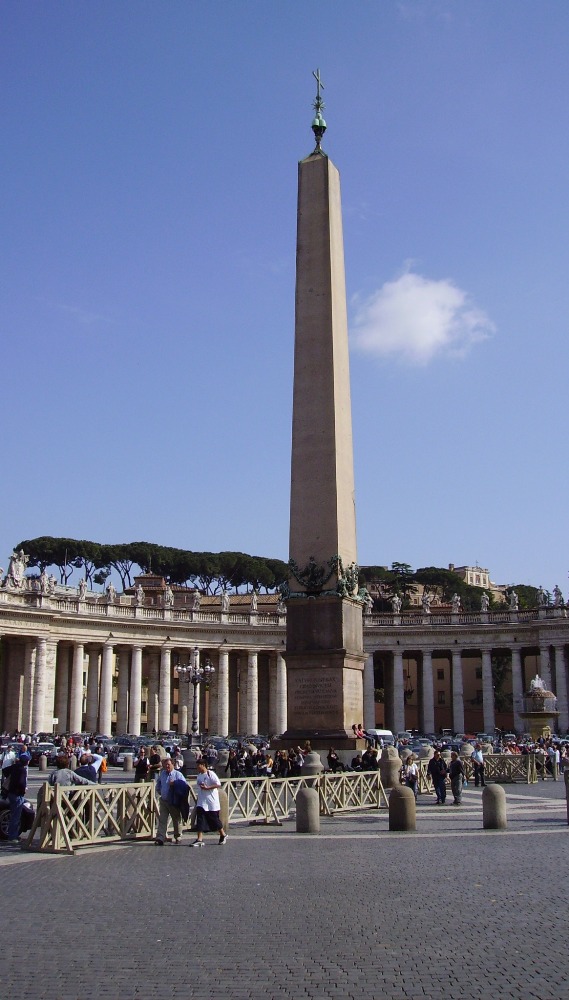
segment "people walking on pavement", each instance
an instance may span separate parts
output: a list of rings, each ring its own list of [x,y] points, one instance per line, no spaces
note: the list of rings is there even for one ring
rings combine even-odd
[[[416,800],[418,793],[419,769],[416,760],[415,755],[411,753],[407,759],[405,764],[402,770],[404,782],[406,786],[412,789]]]
[[[3,770],[3,778],[7,783],[7,796],[10,806],[8,833],[8,842],[13,843],[19,843],[21,816],[25,798],[25,794],[27,785],[28,767],[31,758],[28,752],[23,752]]]
[[[196,810],[196,824],[197,836],[192,847],[204,847],[203,834],[209,831],[219,831],[218,845],[222,846],[226,844],[227,838],[220,816],[220,808],[219,789],[221,785],[219,778],[213,770],[207,768],[207,762],[203,759],[197,762],[197,784],[198,788]]]
[[[427,769],[428,773],[431,777],[436,795],[436,804],[444,804],[446,800],[446,778],[448,773],[446,763],[439,750],[435,750],[433,756],[429,762]]]
[[[460,805],[461,801],[463,785],[465,775],[464,766],[456,751],[451,751],[451,762],[449,768],[450,779],[454,805]]]
[[[187,807],[189,790],[186,780],[180,771],[176,770],[170,755],[162,758],[161,769],[156,779],[155,787],[159,802],[159,817],[157,833],[155,841],[155,846],[163,846],[167,838],[168,820],[172,819],[174,830],[174,842],[179,845],[182,834],[182,820],[184,812],[187,819],[188,813]]]
[[[471,758],[474,770],[475,785],[477,788],[480,784],[483,788],[485,785],[485,776],[484,759],[480,742],[476,743],[474,751]]]

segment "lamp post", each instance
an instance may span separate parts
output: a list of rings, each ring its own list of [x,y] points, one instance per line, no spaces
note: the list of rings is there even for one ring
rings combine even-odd
[[[207,657],[202,667],[199,662],[200,656],[199,648],[195,646],[193,652],[187,665],[178,664],[176,669],[179,679],[193,686],[192,722],[191,729],[191,746],[199,742],[199,713],[198,690],[200,684],[204,682],[208,684],[211,677],[215,669]]]

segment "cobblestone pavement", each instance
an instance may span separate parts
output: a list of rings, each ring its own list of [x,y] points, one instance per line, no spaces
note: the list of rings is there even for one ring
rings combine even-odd
[[[532,786],[507,786],[508,831],[482,831],[480,789],[468,789],[463,807],[435,807],[431,798],[420,798],[417,834],[389,833],[386,811],[323,819],[320,836],[297,835],[292,822],[279,827],[233,827],[226,847],[220,848],[212,834],[202,850],[191,849],[189,832],[182,846],[142,844],[87,849],[71,857],[28,854],[8,845],[0,846],[0,866],[4,909],[1,968],[2,995],[27,1000],[169,1000],[173,998],[288,998],[313,1000],[386,997],[390,1000],[459,1000],[569,1000],[569,961],[566,939],[568,831],[564,784],[548,782]]]

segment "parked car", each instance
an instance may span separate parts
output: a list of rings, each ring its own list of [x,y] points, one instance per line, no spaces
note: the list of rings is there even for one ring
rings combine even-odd
[[[30,758],[30,765],[39,766],[39,762],[40,756],[45,755],[49,763],[53,760],[57,751],[55,743],[39,743],[34,746],[29,748]]]
[[[10,805],[7,799],[0,797],[0,840],[8,840],[9,821]],[[21,815],[20,830],[20,834],[30,830],[35,817],[35,808],[29,800],[25,800]]]

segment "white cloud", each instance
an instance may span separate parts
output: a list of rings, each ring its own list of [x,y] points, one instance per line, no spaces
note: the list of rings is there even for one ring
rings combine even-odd
[[[363,353],[382,357],[392,355],[399,356],[405,361],[415,364],[426,364],[439,355],[462,357],[474,343],[486,339],[495,330],[494,326],[485,313],[470,302],[467,294],[447,279],[433,280],[409,271],[396,279],[385,283],[380,289],[358,304],[353,325],[353,345]]]

